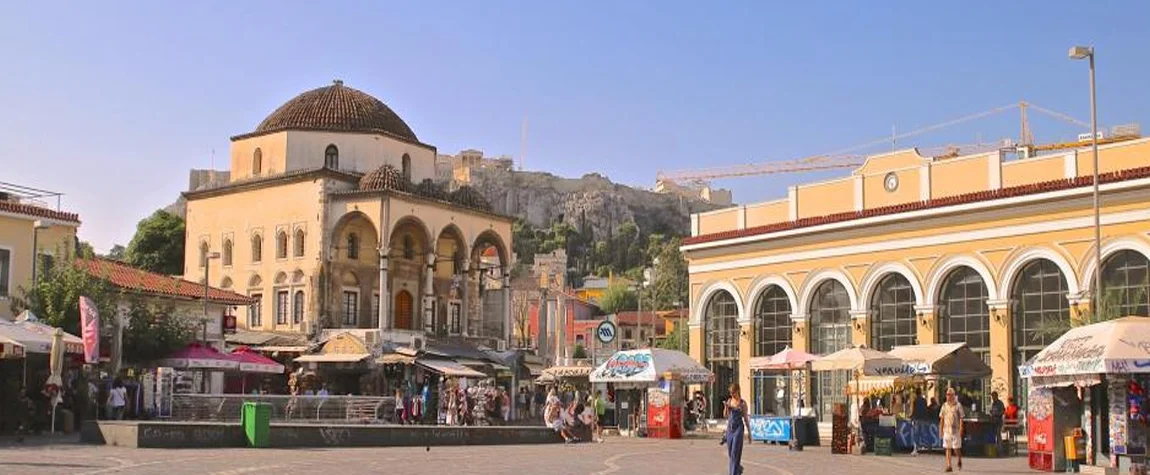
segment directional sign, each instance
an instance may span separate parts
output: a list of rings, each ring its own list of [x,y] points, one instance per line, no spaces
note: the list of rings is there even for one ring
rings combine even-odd
[[[603,321],[596,327],[596,336],[599,341],[605,344],[611,343],[615,339],[617,331],[616,326],[612,321]]]

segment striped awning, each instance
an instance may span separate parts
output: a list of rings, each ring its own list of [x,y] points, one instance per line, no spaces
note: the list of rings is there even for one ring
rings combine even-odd
[[[468,368],[468,367],[453,360],[431,359],[422,359],[417,359],[417,364],[425,368],[437,373],[443,374],[444,376],[455,377],[486,378],[487,375],[478,371]]]

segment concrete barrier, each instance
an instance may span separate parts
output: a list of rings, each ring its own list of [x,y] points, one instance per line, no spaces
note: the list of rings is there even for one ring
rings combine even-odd
[[[435,426],[360,425],[270,424],[270,447],[367,447],[412,446],[491,445],[512,445],[562,443],[562,438],[549,428],[534,426],[498,426],[476,427]],[[245,447],[246,442],[241,425],[231,423],[145,421],[89,421],[82,427],[81,440],[86,443],[145,448],[178,448]]]

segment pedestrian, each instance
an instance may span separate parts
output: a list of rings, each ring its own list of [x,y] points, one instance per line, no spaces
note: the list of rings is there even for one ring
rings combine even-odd
[[[746,401],[741,398],[739,385],[733,382],[729,387],[729,396],[724,405],[724,414],[728,419],[723,441],[727,447],[729,462],[729,475],[741,475],[743,471],[741,460],[744,436],[745,432],[748,443],[751,435],[745,430],[749,425],[749,419]]]
[[[1012,397],[1008,397],[1008,402],[1004,411],[1004,418],[1007,422],[1011,422],[1013,424],[1017,424],[1019,419],[1019,414],[1020,408],[1016,403],[1014,397],[1010,396]]]
[[[992,391],[991,396],[991,404],[989,414],[990,415],[995,428],[995,441],[999,443],[1003,427],[1003,420],[1006,408],[997,391]]]
[[[529,396],[526,387],[521,387],[517,394],[517,410],[516,419],[524,419],[523,415],[532,413],[529,404]]]
[[[511,400],[509,394],[504,388],[500,387],[499,390],[499,396],[501,400],[501,404],[502,418],[505,424],[510,421],[511,404]]]
[[[920,435],[931,419],[929,414],[926,400],[922,392],[921,388],[915,390],[915,396],[911,406],[912,435],[913,447],[912,455],[918,456],[919,451],[919,445]]]
[[[597,439],[597,442],[602,443],[604,442],[603,435],[603,426],[605,422],[606,404],[603,399],[601,390],[596,390],[591,405],[593,409],[594,417],[592,424],[594,437]]]
[[[113,420],[122,420],[124,415],[124,409],[126,405],[127,397],[127,392],[121,380],[117,378],[114,380],[112,389],[109,391],[109,395],[107,401],[107,405],[109,409],[109,417]]]
[[[698,427],[700,427],[704,433],[708,431],[707,402],[704,393],[696,390],[694,400],[695,403],[694,408],[697,420]]]
[[[945,451],[946,461],[945,472],[953,472],[951,461],[953,456],[957,458],[957,468],[962,471],[962,455],[961,451],[963,434],[962,420],[965,414],[962,406],[957,401],[955,390],[951,387],[946,390],[946,401],[942,406],[940,412],[940,437]]]
[[[536,388],[536,389],[533,401],[533,413],[534,417],[541,417],[544,413],[545,406],[546,402],[545,395],[542,388]]]

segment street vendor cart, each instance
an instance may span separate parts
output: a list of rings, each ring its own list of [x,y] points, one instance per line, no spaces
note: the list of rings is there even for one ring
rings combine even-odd
[[[685,385],[707,383],[713,379],[713,373],[682,352],[663,349],[643,349],[616,352],[605,362],[590,373],[589,380],[593,383],[612,383],[618,389],[637,389],[644,392],[644,405],[646,409],[646,431],[649,437],[660,438],[682,438]]]

